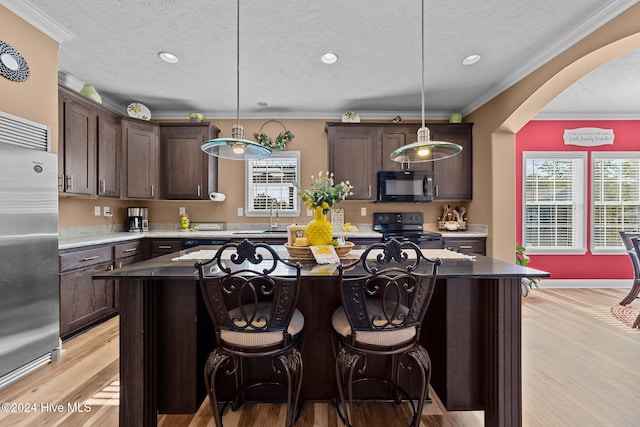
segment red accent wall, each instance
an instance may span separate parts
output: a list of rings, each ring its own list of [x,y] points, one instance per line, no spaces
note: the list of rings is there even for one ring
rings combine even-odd
[[[590,245],[591,171],[590,173],[591,153],[599,151],[640,151],[640,120],[604,120],[582,121],[577,120],[557,121],[531,121],[516,134],[516,216],[516,234],[519,244],[522,240],[522,151],[544,151],[587,152],[587,198],[586,202],[587,214],[587,252],[583,255],[530,255],[530,267],[550,272],[552,279],[633,279],[633,269],[627,255],[593,255],[589,249]],[[563,144],[563,130],[590,127],[614,130],[614,144],[594,147],[583,147]]]

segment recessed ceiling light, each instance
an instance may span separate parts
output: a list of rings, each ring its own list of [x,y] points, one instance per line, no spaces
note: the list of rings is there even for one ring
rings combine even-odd
[[[174,64],[178,62],[179,60],[177,56],[172,53],[164,51],[160,51],[162,52],[158,52],[158,56],[164,61],[168,63]]]
[[[321,57],[321,61],[326,64],[334,64],[338,59],[338,55],[332,52],[325,52]]]
[[[471,65],[475,64],[481,60],[481,56],[478,54],[472,54],[463,59],[462,63],[464,64],[462,65]]]

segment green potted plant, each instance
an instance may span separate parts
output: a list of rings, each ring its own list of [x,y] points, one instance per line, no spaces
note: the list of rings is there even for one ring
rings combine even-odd
[[[522,296],[526,297],[533,288],[534,287],[538,287],[539,278],[521,278],[521,288]],[[530,259],[525,253],[526,249],[522,246],[516,243],[515,250],[516,248],[516,260],[519,265],[525,266],[529,263]]]

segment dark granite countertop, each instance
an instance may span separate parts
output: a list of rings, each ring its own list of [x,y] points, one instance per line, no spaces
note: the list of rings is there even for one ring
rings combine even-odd
[[[174,260],[189,253],[204,250],[214,250],[218,247],[210,246],[198,246],[198,247],[181,251],[147,260],[120,268],[115,270],[102,272],[93,276],[93,278],[171,280],[197,279],[197,271],[194,266],[195,259],[181,260]],[[437,275],[443,278],[485,278],[492,279],[510,277],[514,278],[531,277],[550,277],[549,273],[479,255],[473,260],[443,259]],[[313,261],[307,260],[299,260],[303,266],[302,275],[308,278],[338,275],[335,266],[317,264]],[[283,258],[288,257],[285,246],[273,246]],[[357,268],[345,273],[348,276],[363,273]],[[345,264],[353,262],[353,259],[341,260]],[[230,266],[234,265],[229,262]]]

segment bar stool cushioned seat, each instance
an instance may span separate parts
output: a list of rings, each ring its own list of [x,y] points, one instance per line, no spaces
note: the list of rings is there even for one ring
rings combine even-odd
[[[283,341],[283,332],[264,332],[260,333],[240,332],[229,330],[220,330],[220,340],[234,346],[249,347],[266,346],[278,344]],[[293,338],[302,332],[304,325],[304,316],[300,310],[296,308],[287,329],[287,333]],[[255,317],[260,320],[255,320],[251,323],[255,329],[260,329],[265,327],[266,321],[264,319],[268,317],[271,307],[271,303],[258,303]],[[241,309],[237,308],[228,313],[231,318],[240,318]],[[237,323],[240,328],[246,325],[246,321],[240,320]],[[247,305],[242,307],[245,312],[249,312],[253,308]]]

